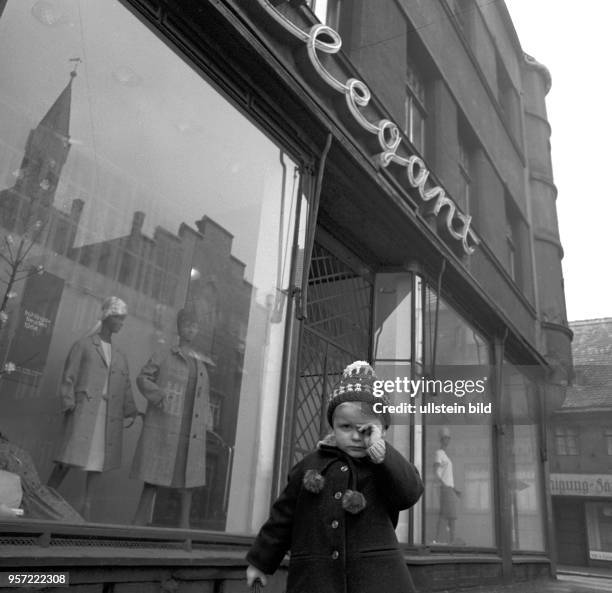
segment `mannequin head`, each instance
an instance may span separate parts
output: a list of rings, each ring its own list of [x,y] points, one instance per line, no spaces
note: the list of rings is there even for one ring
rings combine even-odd
[[[181,309],[177,316],[177,329],[181,343],[191,343],[200,331],[199,321],[194,311],[187,309]]]
[[[441,449],[447,450],[446,449],[449,444],[451,439],[451,435],[450,430],[448,427],[443,427],[439,429],[440,445]]]
[[[106,330],[109,334],[118,333],[122,329],[126,316],[127,315],[111,315],[102,320],[102,328]]]
[[[111,335],[120,331],[127,315],[127,307],[126,303],[117,297],[111,296],[103,301],[102,305],[100,334],[109,340]]]

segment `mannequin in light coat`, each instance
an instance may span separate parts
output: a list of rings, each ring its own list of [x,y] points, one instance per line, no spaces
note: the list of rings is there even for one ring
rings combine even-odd
[[[63,414],[63,440],[51,474],[47,483],[51,488],[58,488],[72,467],[86,471],[85,491],[80,514],[88,521],[90,517],[92,495],[97,490],[102,473],[120,467],[124,418],[130,418],[129,428],[138,414],[132,393],[127,359],[124,353],[112,344],[112,336],[121,330],[127,314],[127,305],[116,297],[109,297],[102,304],[101,320],[91,333],[74,343],[68,355],[61,380],[60,391]]]

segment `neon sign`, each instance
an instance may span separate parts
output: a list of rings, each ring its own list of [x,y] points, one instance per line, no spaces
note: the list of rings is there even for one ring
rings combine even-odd
[[[455,203],[446,193],[444,189],[430,181],[430,172],[421,158],[415,155],[401,156],[398,151],[402,145],[403,138],[399,127],[391,120],[384,118],[374,122],[367,119],[363,112],[371,100],[371,92],[365,83],[355,78],[350,78],[343,82],[339,80],[326,69],[320,59],[320,53],[333,55],[340,51],[342,44],[341,36],[332,28],[323,24],[316,24],[308,31],[304,31],[279,12],[268,0],[256,0],[269,16],[286,31],[305,44],[308,58],[314,70],[327,85],[340,94],[344,95],[347,109],[357,124],[365,131],[376,136],[381,152],[374,156],[375,165],[383,169],[394,165],[404,169],[408,184],[415,189],[423,202],[429,204],[434,215],[441,216],[449,235],[460,243],[465,254],[472,254],[480,241],[471,228],[472,217],[461,212]]]

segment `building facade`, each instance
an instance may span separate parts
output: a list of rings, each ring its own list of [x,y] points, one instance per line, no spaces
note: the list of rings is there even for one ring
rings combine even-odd
[[[70,566],[71,585],[84,591],[243,591],[244,555],[290,468],[326,434],[325,401],[346,363],[369,359],[397,408],[388,438],[423,474],[427,494],[399,519],[397,533],[419,592],[546,577],[554,573],[552,514],[544,424],[548,413],[563,401],[565,380],[571,366],[571,332],[567,325],[545,103],[551,80],[547,69],[523,52],[504,3],[473,1],[258,0],[182,1],[0,0],[0,67],[3,77],[0,153],[0,257],[3,261],[0,350],[5,366],[0,379],[4,469],[22,481],[21,516],[3,513],[0,564],[39,570]],[[190,308],[201,324],[192,351],[206,366],[210,380],[204,486],[193,489],[188,529],[179,529],[182,494],[180,487],[158,487],[146,526],[133,525],[143,483],[130,472],[143,420],[122,423],[120,467],[98,474],[86,522],[81,514],[92,471],[71,468],[56,491],[45,486],[70,422],[60,407],[59,390],[66,382],[64,365],[72,344],[94,331],[102,300],[118,296],[129,310],[112,346],[125,354],[134,400],[140,413],[148,406],[136,380],[148,359],[175,345],[177,312]],[[444,435],[458,493],[456,519],[442,514],[436,463]],[[163,386],[164,406],[181,416],[180,386]],[[271,591],[283,591],[284,567],[272,579]],[[21,475],[14,457],[28,460],[28,475]]]
[[[570,326],[574,333],[573,354],[576,377],[569,389],[562,407],[554,412],[550,428],[551,448],[551,493],[559,563],[583,566],[612,566],[612,432],[612,368],[610,364],[612,349],[612,320],[607,318],[571,322]]]

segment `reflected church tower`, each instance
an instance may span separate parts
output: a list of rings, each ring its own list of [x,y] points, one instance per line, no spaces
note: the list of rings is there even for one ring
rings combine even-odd
[[[59,225],[73,240],[76,229],[83,205],[82,201],[75,200],[68,216],[52,207],[59,180],[70,150],[70,140],[69,131],[73,81],[77,75],[75,63],[68,83],[36,127],[29,132],[22,161],[16,175],[17,179],[13,187],[0,192],[0,225],[9,231],[22,233],[32,227],[36,221],[40,221],[46,226],[45,243],[54,243],[52,235],[58,235],[58,224],[51,224],[51,219],[54,223],[71,222],[68,229],[64,223]]]

